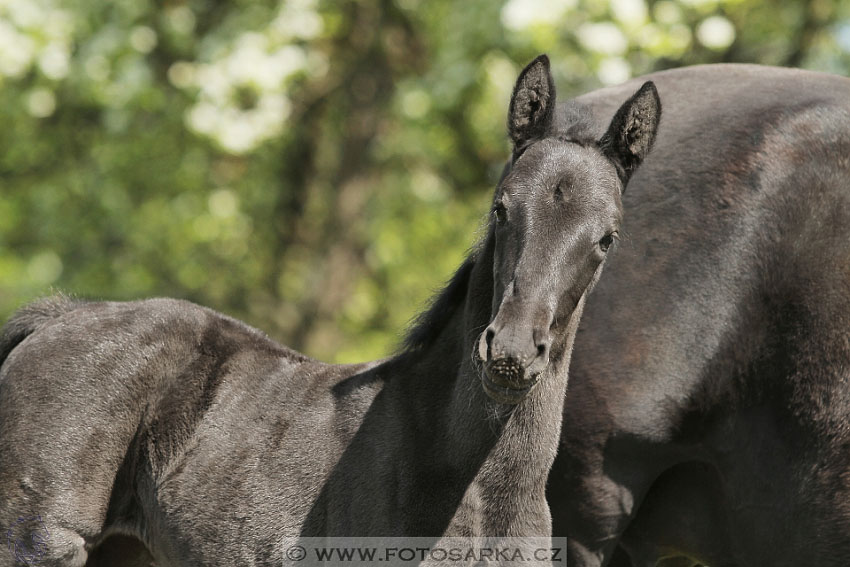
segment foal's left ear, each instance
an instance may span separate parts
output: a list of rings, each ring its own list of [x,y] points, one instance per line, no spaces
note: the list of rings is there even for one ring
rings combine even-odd
[[[629,99],[622,105],[615,115],[607,131],[598,142],[600,149],[615,165],[624,187],[634,172],[649,152],[654,142],[661,115],[661,103],[653,81],[648,81]]]
[[[550,69],[550,64],[548,56],[544,54],[539,56],[526,66],[519,76],[510,101],[508,120],[508,132],[514,145],[514,156],[523,151],[530,141],[544,136],[553,121],[555,104],[555,88]]]

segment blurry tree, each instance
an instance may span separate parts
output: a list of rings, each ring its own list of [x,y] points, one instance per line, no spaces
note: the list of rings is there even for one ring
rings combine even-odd
[[[170,0],[160,3],[136,0],[2,0],[0,12],[0,318],[33,297],[59,289],[94,298],[126,299],[157,295],[184,297],[246,320],[279,339],[320,358],[347,362],[388,354],[406,323],[449,275],[475,240],[507,150],[503,122],[512,84],[522,65],[540,52],[549,52],[563,97],[657,69],[704,62],[741,61],[806,67],[850,75],[850,4],[837,0],[770,1],[754,0],[467,0],[462,2],[443,0]]]

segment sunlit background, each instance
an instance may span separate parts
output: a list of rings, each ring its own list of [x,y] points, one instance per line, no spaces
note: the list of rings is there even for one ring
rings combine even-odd
[[[708,62],[749,62],[806,67],[850,76],[850,2],[833,0],[787,2],[756,0],[508,0],[261,1],[257,0],[0,0],[0,318],[31,298],[59,289],[90,298],[125,299],[164,295],[187,298],[245,320],[290,345],[322,359],[353,362],[390,353],[408,321],[452,272],[478,237],[491,192],[508,151],[504,130],[507,102],[518,70],[541,51],[551,56],[561,98],[659,69]]]

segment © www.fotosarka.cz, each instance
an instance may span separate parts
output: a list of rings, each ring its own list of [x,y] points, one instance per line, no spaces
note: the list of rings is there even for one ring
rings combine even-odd
[[[399,354],[385,360],[357,365],[326,365],[279,345],[259,331],[214,311],[179,300],[156,299],[125,303],[81,302],[57,296],[22,308],[3,328],[0,350],[0,523],[4,527],[23,514],[40,515],[51,536],[39,564],[80,566],[111,533],[141,540],[158,565],[281,565],[283,539],[323,536],[513,537],[550,537],[550,516],[544,494],[547,475],[557,450],[571,348],[586,297],[597,279],[621,224],[623,188],[652,146],[662,110],[654,85],[648,82],[626,97],[602,137],[592,135],[590,118],[579,112],[555,115],[555,89],[547,57],[540,56],[521,71],[510,102],[508,129],[514,150],[496,190],[486,236],[411,329]],[[12,565],[13,556],[0,553],[0,565]]]

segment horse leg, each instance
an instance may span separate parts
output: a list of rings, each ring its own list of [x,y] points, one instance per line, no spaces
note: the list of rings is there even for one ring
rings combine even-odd
[[[9,426],[9,422],[0,424],[0,453],[4,454],[0,468],[0,526],[2,530],[2,543],[9,551],[0,550],[0,567],[17,563],[48,566],[81,567],[85,565],[90,551],[99,541],[104,530],[120,507],[113,507],[122,496],[114,494],[114,480],[120,467],[108,468],[110,455],[102,455],[106,463],[83,447],[68,447],[61,439],[60,426],[53,431],[57,436],[56,442],[45,446],[32,446],[22,442],[16,431],[28,426],[33,431],[50,429],[40,419],[33,419]],[[64,422],[69,429],[82,430],[87,425]],[[19,448],[16,452],[6,451],[10,446]]]
[[[84,354],[98,347],[77,341],[70,350],[48,333],[32,336],[13,351],[0,368],[0,546],[0,567],[22,564],[46,566],[81,567],[106,529],[124,523],[123,528],[136,528],[123,519],[134,517],[129,507],[133,501],[129,494],[130,455],[143,406],[121,390],[123,384],[103,379],[108,372],[120,374],[115,368],[122,362],[118,354],[99,348],[115,366],[107,369],[91,366]],[[63,348],[78,355],[64,355]],[[126,383],[135,384],[129,377]]]
[[[620,535],[627,525],[632,513],[634,504],[634,494],[640,493],[640,483],[624,484],[615,480],[600,470],[595,474],[582,475],[580,481],[574,485],[563,480],[550,479],[548,496],[551,503],[571,502],[570,506],[553,507],[554,532],[556,536],[569,534],[567,542],[567,564],[572,566],[589,567],[600,567],[612,560]]]
[[[578,450],[570,451],[562,447],[552,471],[547,494],[552,510],[554,536],[567,535],[568,564],[581,567],[628,566],[645,567],[666,556],[653,546],[653,540],[631,538],[633,545],[623,549],[618,548],[622,537],[641,508],[648,493],[659,475],[671,464],[675,462],[675,457],[662,447],[658,450],[649,444],[640,445],[631,438],[624,436],[622,441],[608,443],[604,450],[599,450],[600,443],[589,445],[576,442],[571,445]]]
[[[90,553],[85,567],[149,567],[154,565],[154,560],[146,546],[139,540],[130,536],[114,535],[107,538]]]
[[[27,513],[20,515],[8,504],[20,499],[4,500],[4,505],[0,506],[0,519],[3,523],[3,545],[6,549],[0,550],[0,567],[11,567],[15,565],[33,565],[83,567],[88,555],[86,548],[86,539],[87,527],[71,514],[61,512],[61,507],[30,499],[30,503],[44,510],[45,514],[31,515]],[[0,499],[6,499],[10,493],[3,489],[0,493]]]
[[[660,565],[672,567],[682,565],[689,567],[702,564],[726,567],[736,565],[730,554],[731,545],[728,529],[728,515],[724,507],[723,489],[716,471],[708,464],[697,462],[690,462],[677,465],[666,471],[656,480],[642,502],[640,508],[621,538],[621,546],[629,553],[635,565],[642,567]]]

